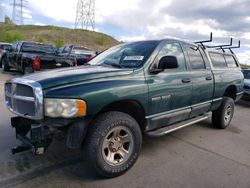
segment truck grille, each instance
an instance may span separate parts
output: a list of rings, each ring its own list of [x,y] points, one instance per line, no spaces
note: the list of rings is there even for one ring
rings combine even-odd
[[[15,78],[5,84],[5,98],[6,104],[9,110],[14,113],[20,116],[32,119],[38,120],[43,118],[43,100],[42,89],[39,83],[21,78]]]

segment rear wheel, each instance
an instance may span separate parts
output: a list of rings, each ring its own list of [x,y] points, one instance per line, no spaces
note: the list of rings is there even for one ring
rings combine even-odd
[[[35,72],[34,71],[32,67],[30,66],[26,67],[28,66],[23,65],[22,70],[22,74],[27,74]]]
[[[9,71],[10,69],[9,65],[8,64],[7,59],[8,58],[4,57],[2,59],[2,71]]]
[[[224,128],[228,127],[232,119],[234,112],[234,100],[232,98],[228,97],[224,97],[221,105],[217,110],[213,111],[212,116],[212,120],[213,126],[220,129],[224,129]]]
[[[121,175],[131,168],[137,159],[141,148],[142,141],[142,137],[140,128],[137,122],[132,117],[127,114],[120,112],[106,112],[108,113],[101,114],[92,124],[86,140],[86,145],[88,160],[90,163],[100,175],[107,177],[115,177]]]

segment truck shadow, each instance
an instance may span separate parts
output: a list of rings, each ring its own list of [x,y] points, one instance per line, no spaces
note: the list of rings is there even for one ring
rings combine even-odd
[[[239,100],[236,104],[240,106],[249,108],[250,106],[250,96],[247,100],[245,97],[243,101],[243,99]]]

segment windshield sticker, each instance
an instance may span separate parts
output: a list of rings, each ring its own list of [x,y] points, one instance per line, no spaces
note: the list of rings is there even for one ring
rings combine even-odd
[[[125,56],[124,59],[124,61],[142,61],[144,57],[145,56]]]

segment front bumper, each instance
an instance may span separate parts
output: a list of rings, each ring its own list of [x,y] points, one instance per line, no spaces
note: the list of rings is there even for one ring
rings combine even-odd
[[[66,136],[66,143],[67,147],[73,149],[80,148],[85,137],[87,130],[89,124],[91,120],[91,118],[74,119],[70,120],[62,119],[47,119],[40,122],[21,117],[11,117],[11,124],[14,129],[15,127],[16,138],[22,142],[22,145],[16,147],[11,150],[13,154],[21,152],[27,150],[32,149],[35,154],[43,154],[49,146],[55,137],[59,134]]]

